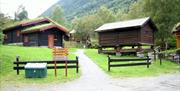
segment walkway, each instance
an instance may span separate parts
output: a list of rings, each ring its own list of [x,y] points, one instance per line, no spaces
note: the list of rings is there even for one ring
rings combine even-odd
[[[82,72],[82,76],[78,79],[70,82],[57,84],[49,85],[39,85],[41,86],[33,85],[23,87],[12,87],[12,89],[7,88],[2,91],[12,91],[13,89],[14,88],[15,90],[16,91],[180,91],[180,75],[168,75],[156,77],[152,77],[134,78],[124,78],[114,79],[110,77],[103,71],[92,61],[84,54],[82,50],[78,50],[77,54],[79,57],[80,67]]]

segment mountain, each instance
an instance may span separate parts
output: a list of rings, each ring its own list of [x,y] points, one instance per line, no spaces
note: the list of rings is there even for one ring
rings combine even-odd
[[[63,8],[65,16],[68,20],[72,20],[75,17],[80,17],[86,15],[91,14],[97,11],[101,6],[105,6],[110,9],[114,11],[115,12],[119,11],[117,10],[125,11],[125,12],[129,10],[129,6],[135,2],[136,1],[138,0],[59,0],[58,2],[48,9],[41,15],[46,16],[50,16],[53,10],[53,7],[57,5],[59,5]]]

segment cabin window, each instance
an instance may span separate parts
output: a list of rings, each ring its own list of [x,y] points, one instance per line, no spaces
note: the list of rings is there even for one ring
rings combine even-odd
[[[20,35],[20,33],[19,29],[16,33],[17,37],[21,36]]]
[[[24,42],[28,42],[28,36],[25,36],[24,38]]]
[[[4,39],[8,39],[8,37],[6,33],[4,36]]]

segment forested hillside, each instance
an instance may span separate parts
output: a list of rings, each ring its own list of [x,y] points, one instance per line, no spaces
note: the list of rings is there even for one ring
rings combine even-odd
[[[179,21],[180,12],[178,12],[180,9],[180,0],[61,0],[56,4],[54,5],[43,14],[43,15],[54,16],[64,16],[64,18],[58,17],[53,19],[56,21],[59,19],[60,21],[65,20],[64,25],[65,26],[72,30],[73,28],[77,31],[75,35],[79,40],[88,40],[88,38],[95,40],[97,40],[98,39],[94,30],[106,23],[120,21],[134,19],[138,18],[151,17],[158,29],[158,30],[155,35],[155,41],[156,45],[160,45],[163,50],[166,49],[175,47],[175,39],[171,31],[173,29],[174,25],[178,23]],[[60,7],[59,10],[54,10],[54,14],[52,13],[54,8],[52,8],[58,5],[61,5],[62,9],[64,12],[57,14],[56,13],[62,11]],[[49,14],[53,14],[54,15],[49,15]],[[91,43],[94,44],[96,43]]]
[[[120,11],[128,12],[127,11],[129,10],[129,6],[136,1],[138,0],[59,0],[59,2],[58,2],[43,13],[42,15],[51,16],[50,13],[51,15],[53,11],[53,7],[57,6],[55,5],[59,5],[63,8],[65,17],[69,20],[72,20],[75,16],[80,17],[78,16],[83,16],[87,15],[92,14],[98,10],[101,6],[104,6],[111,10],[115,12]]]

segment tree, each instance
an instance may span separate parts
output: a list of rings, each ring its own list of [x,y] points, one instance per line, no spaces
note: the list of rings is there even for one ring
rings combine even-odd
[[[101,6],[99,10],[98,10],[96,14],[99,19],[99,21],[100,19],[102,23],[106,23],[115,21],[116,20],[114,14],[111,10],[104,6]]]
[[[20,5],[18,9],[15,13],[15,19],[16,21],[20,21],[26,19],[28,19],[28,12],[26,11],[24,6],[22,5]]]
[[[62,6],[56,5],[54,8],[53,12],[51,16],[51,20],[52,19],[62,25],[65,25],[66,21],[65,17],[64,16],[64,12],[62,8],[60,7]]]
[[[129,19],[145,17],[150,16],[157,26],[158,28],[158,32],[156,34],[156,43],[160,45],[163,49],[167,49],[167,44],[172,41],[168,41],[171,40],[174,38],[171,33],[171,31],[173,27],[179,20],[180,12],[177,12],[180,10],[180,6],[177,4],[180,3],[180,0],[139,0],[131,6],[129,12],[125,14],[120,13],[116,15],[120,16],[119,19],[120,20]]]
[[[171,32],[172,29],[174,25],[178,22],[179,22],[179,20],[180,12],[178,12],[180,9],[180,4],[179,6],[180,0],[146,0],[146,2],[144,4],[144,11],[146,14],[147,15],[151,16],[152,18],[155,22],[159,30],[156,35],[157,40],[158,38],[157,43],[158,41],[163,49],[167,49],[168,45],[167,45],[170,41],[167,40],[171,40],[169,39],[173,38]]]
[[[73,24],[76,31],[75,37],[79,39],[78,40],[82,41],[86,41],[85,42],[87,45],[87,47],[89,43],[87,42],[91,41],[92,38],[97,38],[96,33],[93,31],[105,23],[111,22],[115,21],[115,16],[114,16],[112,11],[111,11],[105,7],[104,6],[100,8],[97,12],[97,13],[90,15],[85,16],[81,18],[76,18],[75,17],[74,22]]]
[[[3,36],[2,30],[7,26],[9,26],[7,25],[13,22],[14,21],[9,18],[11,17],[6,16],[2,13],[0,13],[0,21],[1,19],[0,24],[0,46],[2,44],[4,39],[4,34]]]

